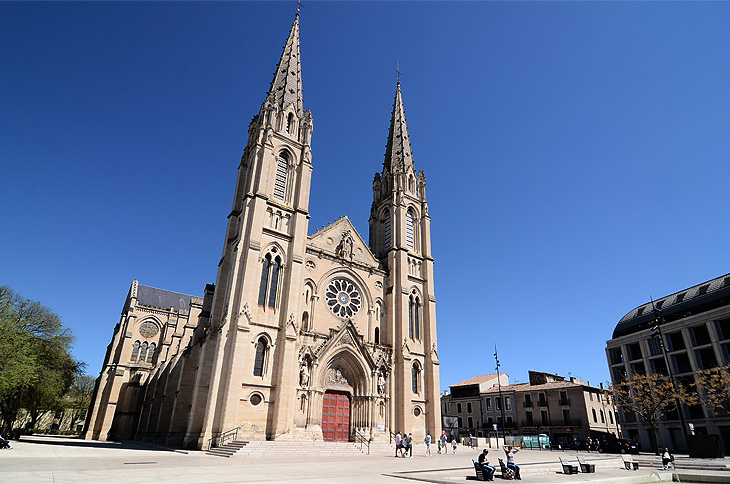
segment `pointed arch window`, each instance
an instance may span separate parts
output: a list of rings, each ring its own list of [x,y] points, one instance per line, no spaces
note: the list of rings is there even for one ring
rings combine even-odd
[[[287,123],[286,130],[289,135],[293,134],[294,124],[294,117],[293,113],[289,113],[287,119]]]
[[[380,331],[378,327],[376,327],[374,331],[374,340],[375,344],[379,344],[380,342],[380,336],[379,331]]]
[[[142,345],[140,350],[139,361],[144,362],[146,361],[148,348],[148,343],[144,342]]]
[[[278,288],[279,276],[281,269],[281,259],[278,255],[272,260],[272,254],[266,254],[262,262],[262,271],[258,299],[258,305],[263,306],[267,306],[271,308],[275,308]]]
[[[263,376],[265,371],[267,356],[268,358],[269,347],[268,342],[265,337],[261,336],[258,340],[256,346],[255,359],[253,372],[254,376]]]
[[[385,213],[384,211],[383,226],[383,237],[382,244],[383,250],[387,252],[391,247],[391,221],[390,214],[387,210]]]
[[[412,293],[409,298],[408,314],[409,320],[409,337],[412,339],[420,340],[421,336],[420,323],[420,300],[417,294]]]
[[[415,219],[413,211],[409,209],[406,214],[406,242],[408,250],[415,250],[414,237],[414,229]]]
[[[156,350],[156,345],[155,343],[151,343],[149,347],[149,351],[147,361],[148,363],[152,363]]]
[[[278,157],[274,191],[274,198],[284,201],[286,193],[287,179],[289,160],[288,156],[286,152],[281,152]]]
[[[138,357],[140,349],[141,342],[138,340],[134,342],[131,357],[131,361],[136,361]]]
[[[415,362],[412,367],[412,391],[415,395],[420,393],[420,385],[421,371],[418,362]]]

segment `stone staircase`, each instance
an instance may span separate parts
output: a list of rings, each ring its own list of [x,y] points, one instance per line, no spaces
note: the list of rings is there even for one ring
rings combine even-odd
[[[227,457],[244,458],[250,456],[280,458],[284,456],[351,456],[364,455],[368,452],[364,444],[361,451],[358,444],[351,442],[328,442],[318,441],[290,442],[268,441],[254,441],[248,442],[234,441],[221,447],[209,449],[206,454]],[[382,443],[370,443],[370,455],[394,455],[394,444]]]
[[[250,443],[247,441],[237,441],[235,440],[220,447],[214,447],[205,452],[206,454],[211,455],[222,457],[230,457],[238,452]]]

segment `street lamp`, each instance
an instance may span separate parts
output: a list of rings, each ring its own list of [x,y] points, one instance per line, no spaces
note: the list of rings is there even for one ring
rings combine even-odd
[[[494,355],[496,363],[496,367],[498,382],[498,388],[500,407],[502,421],[498,428],[502,428],[503,445],[506,445],[504,428],[505,422],[504,407],[504,403],[502,394],[501,390],[500,371],[500,363],[498,357],[497,348],[495,344],[495,351]],[[496,437],[499,438],[499,432]]]
[[[675,394],[677,396],[677,388],[667,350],[664,343],[663,334],[661,330],[659,319],[659,311],[656,307],[652,298],[650,296],[654,318],[655,325],[651,328],[652,335],[659,337],[659,344],[663,354],[665,362]],[[687,451],[688,449],[688,441],[686,431],[686,422],[684,416],[684,412],[678,397],[675,397],[675,402],[679,416],[682,429],[682,434]],[[658,441],[654,444],[658,446]]]

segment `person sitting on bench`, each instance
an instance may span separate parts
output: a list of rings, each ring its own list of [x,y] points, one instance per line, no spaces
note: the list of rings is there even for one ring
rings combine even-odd
[[[487,458],[488,450],[483,448],[483,452],[478,456],[478,463],[484,471],[486,475],[486,479],[490,481],[494,479],[494,473],[496,469],[494,466],[489,465]]]
[[[514,462],[514,455],[521,449],[514,447],[505,445],[503,448],[505,452],[506,456],[507,463],[507,467],[514,470],[515,478],[517,480],[521,480],[520,473],[520,468]]]

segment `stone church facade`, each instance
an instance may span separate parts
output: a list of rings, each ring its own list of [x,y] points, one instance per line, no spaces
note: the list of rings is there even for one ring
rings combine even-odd
[[[429,216],[425,190],[425,174],[415,171],[399,81],[397,85],[382,172],[375,175],[367,244],[346,216],[308,236],[310,182],[313,166],[310,145],[313,129],[312,114],[303,107],[299,44],[299,17],[297,13],[266,99],[249,126],[248,139],[238,170],[233,206],[228,218],[224,247],[215,285],[208,285],[202,298],[144,286],[134,281],[110,343],[86,424],[86,439],[142,439],[190,448],[207,448],[221,433],[237,428],[239,438],[251,440],[352,440],[357,433],[376,441],[389,439],[391,432],[411,432],[417,440],[440,431],[439,373]]]

